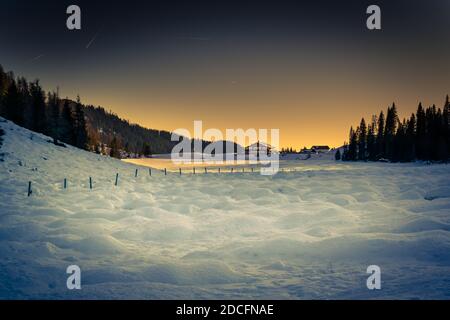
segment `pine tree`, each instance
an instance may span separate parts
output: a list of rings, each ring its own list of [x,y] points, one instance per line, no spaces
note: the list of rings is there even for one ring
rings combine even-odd
[[[338,148],[335,154],[335,160],[337,161],[341,160],[341,154],[339,149]]]
[[[418,108],[416,114],[416,137],[415,141],[416,145],[416,154],[417,158],[421,160],[425,160],[426,158],[426,119],[425,112],[423,108],[421,103],[419,103]]]
[[[76,143],[76,136],[74,131],[75,123],[74,117],[72,112],[72,108],[70,107],[69,100],[66,98],[64,101],[63,105],[60,119],[60,123],[61,141],[71,145],[75,145]]]
[[[426,157],[425,160],[436,160],[436,149],[434,145],[433,147],[433,142],[435,138],[435,117],[434,112],[435,114],[435,106],[431,106],[433,107],[430,107],[425,110],[426,126],[426,132],[425,139],[426,143],[425,148]]]
[[[6,95],[4,99],[4,103],[6,110],[5,115],[8,119],[21,126],[23,125],[24,115],[24,110],[23,106],[17,86],[14,80],[10,85],[7,91]]]
[[[80,100],[79,95],[77,98],[77,102],[75,108],[75,115],[74,113],[75,123],[74,131],[75,133],[75,146],[82,149],[87,150],[89,149],[88,143],[88,139],[86,125],[84,114]]]
[[[375,127],[375,121],[373,121],[371,125],[368,126],[367,135],[367,157],[369,161],[375,161],[377,155],[376,150],[376,146]]]
[[[52,92],[54,93],[48,93],[48,107],[50,114],[50,120],[49,122],[51,125],[49,129],[50,133],[53,138],[54,144],[57,145],[58,143],[58,138],[59,140],[61,136],[60,129],[60,118],[59,99],[57,93]]]
[[[2,65],[0,63],[0,116],[5,116],[5,112],[3,104],[3,99],[6,92],[6,75],[4,72]]]
[[[353,126],[350,130],[349,139],[349,145],[347,154],[346,159],[348,161],[356,161],[357,159],[357,154],[358,144],[357,133],[353,130]]]
[[[111,142],[110,147],[110,155],[111,157],[120,158],[120,143],[118,139],[114,136]]]
[[[362,118],[360,124],[358,134],[358,160],[366,161],[366,148],[367,130],[365,120],[366,119]]]
[[[46,115],[45,94],[42,89],[39,83],[39,79],[34,82],[30,83],[31,105],[31,130],[41,133],[48,133],[47,120]]]
[[[341,157],[342,161],[348,161],[348,145],[346,141],[343,146],[343,150],[342,155]]]
[[[404,161],[411,161],[415,160],[416,156],[415,145],[415,139],[416,123],[416,119],[414,114],[410,114],[412,115],[407,123],[405,131],[405,150]]]
[[[397,129],[395,135],[393,138],[392,147],[392,151],[391,161],[395,162],[404,161],[404,148],[405,128],[406,124],[405,122],[401,123],[399,122],[397,126],[396,125]]]
[[[146,156],[150,156],[151,154],[151,149],[149,143],[146,142],[143,144],[142,153],[145,157]]]
[[[444,105],[443,112],[443,128],[444,136],[447,147],[447,161],[450,154],[450,104],[449,95],[446,96],[446,101]]]
[[[388,109],[386,119],[384,138],[385,142],[385,155],[387,159],[392,160],[393,156],[394,146],[394,137],[396,133],[396,128],[398,120],[397,112],[396,107],[394,102],[392,106],[392,107]]]
[[[376,140],[376,156],[377,160],[381,158],[385,158],[385,152],[384,154],[385,146],[384,137],[385,119],[383,111],[381,111],[379,116],[378,119],[378,123],[377,128],[378,128]]]
[[[27,115],[29,114],[30,102],[31,97],[30,96],[29,85],[27,81],[24,77],[18,77],[17,82],[17,88],[19,96],[19,106],[18,111],[20,115],[20,121],[16,123],[21,126],[25,126],[31,122],[30,117]]]

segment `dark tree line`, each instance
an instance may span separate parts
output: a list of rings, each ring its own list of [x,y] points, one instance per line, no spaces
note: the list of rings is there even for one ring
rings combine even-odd
[[[416,160],[435,161],[448,161],[450,156],[450,107],[449,96],[447,95],[445,103],[442,109],[438,108],[434,105],[425,109],[420,102],[415,115],[414,113],[407,119],[399,120],[395,103],[387,109],[386,116],[382,110],[378,117],[373,115],[370,123],[366,125],[365,118],[362,119],[359,126],[355,129],[351,128],[349,136],[349,142],[344,144],[344,149],[342,154],[336,154],[336,160],[351,161],[378,161],[407,162]]]
[[[148,156],[152,154],[165,153],[170,153],[173,147],[177,142],[171,141],[171,133],[167,131],[148,129],[120,118],[119,116],[100,107],[96,107],[89,105],[83,108],[88,122],[87,127],[91,143],[94,151],[112,156],[118,158],[122,155],[130,154]]]
[[[22,77],[15,78],[12,72],[5,73],[0,64],[0,116],[12,121],[18,125],[29,129],[52,137],[55,144],[63,145],[59,141],[84,149],[89,149],[89,144],[84,113],[83,108],[79,99],[73,104],[66,99],[60,99],[58,92],[50,92],[46,93],[42,88],[38,80],[31,82]]]
[[[29,83],[24,77],[15,78],[12,72],[5,73],[0,64],[0,116],[10,120],[23,127],[52,137],[55,144],[60,144],[59,141],[84,149],[120,158],[128,155],[147,156],[153,154],[170,153],[178,141],[171,141],[171,131],[148,129],[123,119],[111,112],[106,111],[103,107],[81,104],[79,97],[74,101],[67,99],[60,99],[58,92],[45,93],[38,80]],[[202,141],[203,148],[211,142]],[[229,142],[222,141],[225,150]],[[242,147],[232,143],[235,150]]]
[[[78,96],[76,101],[60,98],[58,91],[45,93],[38,80],[31,82],[22,77],[15,78],[13,72],[5,72],[0,64],[0,116],[12,121],[18,125],[52,137],[55,144],[66,143],[87,150],[110,155],[119,158],[125,154],[148,155],[155,153],[169,153],[176,142],[171,142],[171,133],[166,131],[150,130],[122,119],[101,107],[87,106],[83,105]]]

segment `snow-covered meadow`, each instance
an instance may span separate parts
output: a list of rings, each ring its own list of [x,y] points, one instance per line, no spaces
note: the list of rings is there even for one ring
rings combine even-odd
[[[32,132],[0,119],[0,126],[6,132],[0,152],[0,208],[0,298],[90,298],[194,299],[245,298],[295,299],[394,298],[407,299],[450,298],[450,165],[346,163],[323,160],[282,161],[285,171],[273,176],[263,176],[257,173],[185,174],[180,176],[175,172],[163,173],[154,169],[150,177],[147,169],[70,147],[62,148],[47,142],[49,138]],[[82,273],[82,290],[66,289],[66,267],[73,264],[80,266]],[[380,266],[382,274],[382,290],[368,290],[366,268],[374,264]],[[32,181],[32,195],[27,197],[28,181]],[[114,186],[116,172],[120,174],[118,186]],[[68,188],[63,190],[63,178],[67,178]],[[89,190],[89,177],[93,178],[93,189]]]

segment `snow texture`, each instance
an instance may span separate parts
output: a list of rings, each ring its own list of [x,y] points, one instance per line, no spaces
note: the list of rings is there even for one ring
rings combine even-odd
[[[328,160],[282,161],[283,171],[272,177],[248,172],[242,173],[177,174],[154,169],[150,177],[147,168],[68,147],[53,146],[49,138],[0,119],[0,127],[6,131],[0,153],[0,281],[0,299],[224,299],[432,299],[449,299],[450,292],[450,165],[366,163],[345,163]],[[66,289],[66,267],[73,264],[80,265],[82,290]],[[382,290],[368,290],[366,268],[374,264],[381,267]],[[28,181],[32,181],[32,195],[27,197]],[[89,177],[93,177],[93,189],[89,190]],[[63,179],[67,178],[67,189],[63,188]],[[118,186],[113,185],[119,172]]]

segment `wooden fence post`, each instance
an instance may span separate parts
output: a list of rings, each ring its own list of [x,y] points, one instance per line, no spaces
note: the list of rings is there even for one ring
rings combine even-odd
[[[118,179],[119,175],[120,174],[116,173],[115,184],[116,187],[118,184]]]
[[[137,177],[138,173],[138,169],[136,169],[135,172],[135,177]]]
[[[31,181],[29,181],[28,188],[28,197],[32,194],[31,185]]]
[[[164,170],[164,174],[167,175],[167,171],[165,167]]]
[[[149,168],[149,174],[151,177],[152,173],[151,168]]]
[[[179,175],[183,174],[182,173],[182,171],[180,167],[179,169]]]
[[[63,184],[65,190],[67,187],[67,180],[68,179],[64,178],[64,183]]]
[[[92,189],[92,179],[93,178],[89,177],[89,181],[90,189]]]

